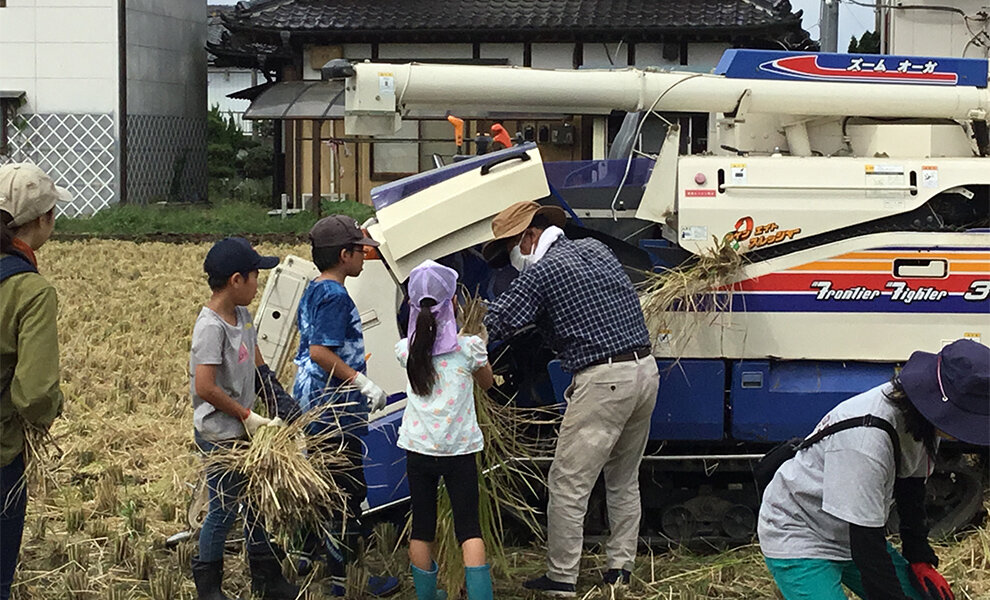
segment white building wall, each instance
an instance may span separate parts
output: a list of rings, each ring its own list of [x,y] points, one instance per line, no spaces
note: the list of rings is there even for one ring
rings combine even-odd
[[[210,68],[207,75],[207,109],[218,106],[221,112],[233,119],[239,124],[245,133],[250,133],[252,122],[241,119],[244,112],[250,105],[250,101],[246,100],[227,98],[229,94],[254,86],[259,77],[250,70],[240,69]]]
[[[520,43],[515,44],[509,43],[482,43],[480,46],[480,57],[483,59],[506,59],[509,65],[522,66],[524,62],[524,45]]]
[[[394,59],[402,59],[406,60],[413,59],[470,59],[473,55],[473,44],[383,44],[379,45],[378,58],[383,62]]]
[[[533,43],[531,46],[531,66],[535,68],[552,69],[569,69],[573,68],[574,44],[566,43]]]
[[[117,70],[117,0],[9,0],[0,15],[0,85],[5,89],[25,90],[27,103],[20,113],[85,113],[111,113],[116,110]]]
[[[5,123],[9,137],[8,153],[0,157],[0,163],[29,161],[37,164],[73,194],[73,203],[59,209],[59,214],[74,216],[91,214],[117,201],[119,176],[118,80],[118,0],[8,0],[6,8],[0,9],[0,89],[25,91],[25,104],[19,108],[13,122]]]
[[[914,6],[949,7],[960,9],[969,19],[957,12],[935,9],[910,9],[888,8],[889,27],[888,54],[977,58],[988,58],[990,51],[986,42],[990,37],[990,21],[978,14],[982,11],[984,15],[990,13],[990,3],[986,0],[917,0],[909,3]]]
[[[628,66],[628,46],[620,42],[611,42],[607,43],[583,43],[583,62],[582,66],[586,68],[600,68],[623,67]]]

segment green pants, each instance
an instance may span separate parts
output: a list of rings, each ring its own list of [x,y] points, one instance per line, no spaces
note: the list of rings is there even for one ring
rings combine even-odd
[[[765,561],[773,577],[785,600],[846,600],[847,597],[842,588],[843,584],[861,598],[866,598],[860,572],[852,561],[840,561],[821,559],[777,559],[765,557]],[[888,542],[887,547],[904,593],[913,600],[922,600],[922,596],[916,591],[911,582],[908,562]]]

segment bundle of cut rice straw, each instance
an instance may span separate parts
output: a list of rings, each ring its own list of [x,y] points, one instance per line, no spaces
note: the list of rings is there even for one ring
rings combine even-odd
[[[642,306],[647,323],[656,335],[660,331],[670,331],[676,318],[681,325],[679,341],[690,338],[699,322],[685,323],[682,319],[685,313],[694,313],[698,315],[712,315],[713,320],[717,314],[731,311],[734,284],[738,281],[743,265],[743,260],[734,247],[734,239],[731,234],[720,240],[714,237],[714,247],[706,250],[693,261],[672,269],[666,269],[658,273],[654,272],[646,273],[646,278],[640,287]]]
[[[28,423],[17,416],[24,434],[24,441],[23,458],[25,466],[24,474],[14,487],[16,492],[29,485],[37,486],[38,491],[44,495],[57,486],[57,482],[55,473],[63,453],[53,437],[49,428],[43,428]]]
[[[239,500],[249,505],[272,536],[284,547],[307,531],[338,539],[342,532],[329,530],[332,526],[326,515],[344,515],[348,497],[336,479],[346,475],[352,464],[346,454],[339,428],[331,427],[324,433],[306,435],[307,429],[312,423],[325,418],[325,407],[318,406],[283,426],[261,426],[250,441],[240,442],[231,448],[215,451],[207,456],[207,469],[217,468],[244,474],[246,482]],[[319,447],[320,451],[308,452],[307,448]]]

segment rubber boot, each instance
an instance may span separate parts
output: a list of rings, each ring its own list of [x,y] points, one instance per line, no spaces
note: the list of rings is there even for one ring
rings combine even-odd
[[[227,596],[223,594],[221,587],[223,576],[223,560],[211,562],[206,562],[200,561],[198,556],[192,558],[191,565],[193,577],[197,593],[197,600],[231,600]]]
[[[468,600],[493,600],[493,591],[489,564],[472,567],[465,567],[465,581]]]
[[[275,556],[270,555],[266,556],[249,556],[249,562],[251,578],[251,587],[253,595],[264,600],[295,600],[299,594],[300,589],[286,580],[282,572],[281,564]]]
[[[447,596],[446,592],[437,589],[438,566],[434,561],[431,571],[425,571],[413,565],[410,564],[417,600],[446,600]]]

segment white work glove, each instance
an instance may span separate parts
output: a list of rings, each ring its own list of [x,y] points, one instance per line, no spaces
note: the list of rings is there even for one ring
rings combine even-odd
[[[247,417],[242,420],[245,429],[249,437],[253,437],[257,430],[262,426],[268,425],[272,423],[272,420],[261,416],[254,412],[249,410]]]
[[[369,407],[371,412],[375,412],[385,408],[387,400],[387,394],[378,385],[373,382],[362,373],[357,373],[352,382],[369,401]]]

